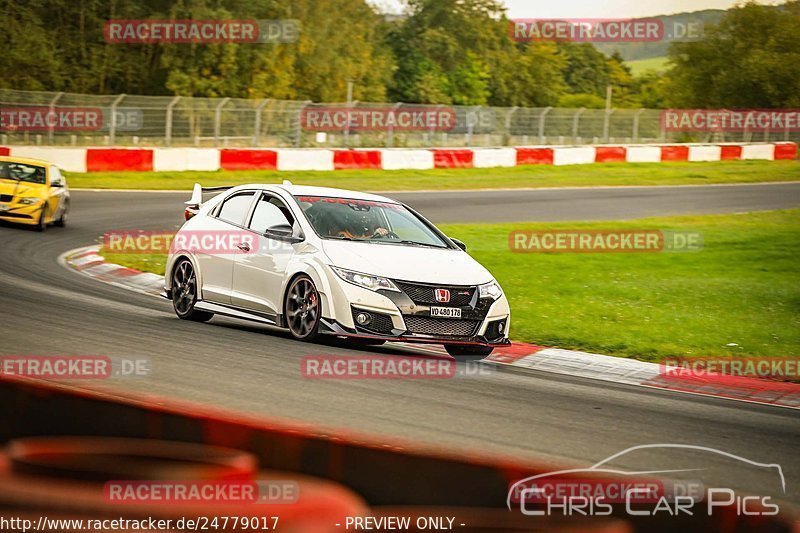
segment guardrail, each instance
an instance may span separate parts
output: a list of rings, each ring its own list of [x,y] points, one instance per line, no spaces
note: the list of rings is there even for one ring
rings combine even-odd
[[[45,146],[260,147],[475,147],[541,144],[576,145],[608,143],[751,142],[800,141],[800,132],[788,129],[770,132],[744,131],[732,133],[690,133],[666,131],[661,122],[661,109],[601,109],[541,107],[537,108],[472,106],[424,105],[400,103],[319,103],[271,99],[201,98],[175,96],[93,95],[0,89],[0,107],[6,115],[6,124],[0,130],[0,143]],[[24,121],[20,121],[19,112],[28,112]]]

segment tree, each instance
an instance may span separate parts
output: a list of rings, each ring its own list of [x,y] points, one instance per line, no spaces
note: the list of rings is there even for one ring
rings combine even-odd
[[[717,26],[706,26],[704,38],[700,41],[672,44],[670,58],[674,66],[668,73],[668,104],[673,107],[732,108],[783,108],[800,107],[800,49],[800,2],[795,0],[778,7],[762,6],[751,2],[729,10]]]

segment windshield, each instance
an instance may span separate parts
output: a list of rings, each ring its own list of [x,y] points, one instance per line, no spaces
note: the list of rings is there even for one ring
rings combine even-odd
[[[413,213],[402,205],[394,203],[319,196],[295,196],[306,217],[319,235],[323,238],[364,241],[445,248],[450,246]]]
[[[44,184],[46,180],[46,171],[44,167],[19,163],[0,161],[0,179],[12,180],[40,184]]]

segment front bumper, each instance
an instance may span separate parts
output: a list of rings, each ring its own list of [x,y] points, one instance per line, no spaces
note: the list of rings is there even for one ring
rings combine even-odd
[[[32,205],[6,204],[6,209],[0,208],[0,220],[21,224],[28,224],[30,225],[38,223],[42,207],[42,201]]]
[[[487,339],[482,336],[463,337],[457,336],[442,336],[438,337],[430,335],[416,334],[381,335],[375,334],[362,333],[353,328],[348,328],[337,322],[327,319],[322,319],[320,325],[320,333],[336,336],[374,340],[410,343],[429,344],[446,344],[463,345],[486,346],[499,346],[510,345],[511,343],[508,337],[492,340]]]
[[[439,304],[433,301],[434,289],[443,287],[438,285],[394,281],[402,292],[384,290],[372,291],[340,280],[331,280],[331,312],[325,314],[319,332],[334,335],[377,340],[422,343],[497,346],[509,344],[510,309],[504,295],[497,299],[479,298],[477,286],[442,286],[450,289],[453,297],[450,303]],[[461,319],[451,319],[431,316],[431,310],[433,306],[457,308],[461,311]],[[357,324],[356,317],[361,313],[369,314],[369,324]]]

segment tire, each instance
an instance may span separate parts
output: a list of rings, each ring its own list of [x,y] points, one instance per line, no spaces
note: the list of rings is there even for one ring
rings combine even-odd
[[[187,259],[181,259],[174,268],[172,274],[171,297],[176,315],[181,319],[202,322],[210,320],[214,315],[211,313],[194,309],[197,301],[197,280],[192,262]]]
[[[46,217],[47,215],[47,204],[45,203],[42,208],[40,212],[40,216],[36,227],[36,231],[41,232],[46,231],[47,227]]]
[[[321,315],[321,308],[319,294],[311,278],[303,274],[293,279],[288,288],[284,300],[284,313],[285,323],[292,337],[298,340],[310,342],[319,337],[319,326]]]
[[[55,226],[65,228],[67,220],[69,208],[69,202],[66,202],[64,208],[60,217],[54,223]]]
[[[494,348],[490,346],[457,345],[446,344],[445,348],[449,355],[450,355],[458,360],[477,360],[485,358],[492,353]]]

